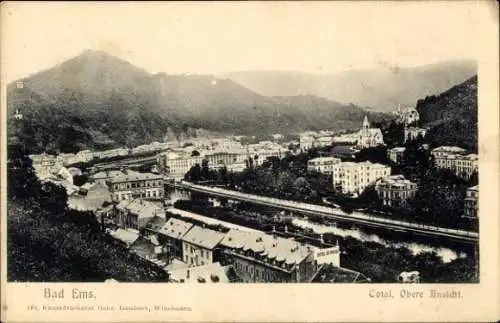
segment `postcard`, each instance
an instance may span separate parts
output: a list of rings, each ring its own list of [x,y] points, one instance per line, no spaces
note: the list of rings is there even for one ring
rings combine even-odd
[[[227,322],[474,321],[499,320],[499,124],[498,3],[491,1],[393,2],[389,1],[253,2],[6,2],[1,3],[1,100],[2,322]]]

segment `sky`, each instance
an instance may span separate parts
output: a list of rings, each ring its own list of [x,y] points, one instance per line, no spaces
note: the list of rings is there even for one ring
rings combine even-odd
[[[481,33],[480,24],[485,18],[485,2],[356,2],[289,2],[271,3],[267,2],[185,3],[43,3],[30,2],[24,3],[4,2],[2,10],[2,80],[9,82],[51,67],[77,55],[87,49],[104,50],[150,72],[213,74],[249,70],[288,70],[321,73],[332,73],[352,69],[367,69],[392,66],[419,66],[446,60],[477,59],[478,47],[474,45]]]

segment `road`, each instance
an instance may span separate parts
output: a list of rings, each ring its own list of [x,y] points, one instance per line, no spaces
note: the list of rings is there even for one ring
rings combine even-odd
[[[323,206],[254,195],[225,189],[198,185],[183,181],[183,182],[174,184],[170,183],[166,184],[181,189],[185,189],[209,194],[215,196],[256,203],[257,204],[280,208],[305,214],[317,215],[326,217],[334,220],[345,221],[359,224],[365,226],[383,228],[396,231],[404,231],[422,235],[444,238],[466,242],[477,243],[479,239],[478,233],[468,231],[451,229],[389,219],[360,212],[354,212],[349,214],[337,208]]]

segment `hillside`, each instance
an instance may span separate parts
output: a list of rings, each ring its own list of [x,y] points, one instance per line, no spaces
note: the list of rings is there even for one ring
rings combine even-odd
[[[477,152],[478,143],[477,90],[477,76],[473,76],[464,82],[455,86],[444,92],[438,95],[429,96],[424,99],[417,101],[416,107],[420,114],[422,124],[430,128],[425,139],[435,146],[438,145],[457,145],[468,149]]]
[[[358,107],[329,101],[311,96],[288,98],[290,104],[281,102],[286,98],[270,98],[250,90],[231,80],[217,78],[209,75],[182,75],[152,74],[123,60],[100,51],[85,51],[80,55],[52,68],[11,83],[7,87],[8,112],[10,117],[18,108],[23,115],[23,120],[9,119],[9,141],[14,142],[23,142],[31,152],[53,151],[72,152],[85,148],[100,149],[122,146],[134,146],[167,137],[192,135],[205,131],[245,135],[268,134],[278,131],[289,133],[306,130],[327,128],[335,130],[359,127],[365,112]],[[370,114],[370,118],[380,118],[379,114]]]
[[[220,76],[232,80],[258,93],[268,96],[280,96],[313,95],[344,103],[352,103],[362,107],[371,107],[376,110],[388,112],[392,111],[399,105],[413,105],[417,99],[430,95],[438,94],[476,74],[476,63],[472,61],[452,61],[411,68],[390,67],[370,70],[354,70],[331,74],[318,74],[295,72],[269,71],[250,71],[230,73]]]

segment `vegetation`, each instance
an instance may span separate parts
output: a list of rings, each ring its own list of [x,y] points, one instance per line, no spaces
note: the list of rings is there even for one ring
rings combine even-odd
[[[477,152],[478,146],[478,135],[477,96],[477,75],[462,83],[451,88],[449,90],[438,95],[429,96],[417,102],[416,108],[420,115],[422,124],[431,128],[426,135],[426,140],[430,143],[432,147],[444,145],[453,145],[462,147],[472,151]]]
[[[103,231],[94,214],[89,212],[82,212],[68,209],[66,191],[60,186],[50,183],[40,183],[36,177],[29,158],[25,157],[22,150],[13,146],[9,153],[8,178],[7,256],[7,276],[9,281],[51,282],[92,281],[98,282],[110,278],[120,281],[167,281],[167,276],[165,272],[131,254],[127,250],[115,243],[113,239]]]

